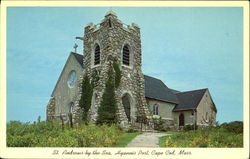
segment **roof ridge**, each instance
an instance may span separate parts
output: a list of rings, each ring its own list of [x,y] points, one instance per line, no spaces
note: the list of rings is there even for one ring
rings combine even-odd
[[[71,54],[73,54],[83,56],[82,54],[74,53],[76,52],[71,52]]]
[[[187,93],[199,91],[206,90],[208,90],[208,88],[204,88],[202,89],[192,90],[188,91],[184,91],[176,93],[175,94]]]
[[[145,75],[143,76],[145,76],[158,80],[162,81],[162,80],[148,75],[143,74]]]

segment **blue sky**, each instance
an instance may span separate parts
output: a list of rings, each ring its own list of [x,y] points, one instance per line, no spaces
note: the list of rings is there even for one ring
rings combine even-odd
[[[142,51],[142,69],[145,74],[161,79],[168,87],[182,91],[205,88],[209,88],[210,92],[218,110],[217,119],[220,123],[243,119],[243,51],[242,8],[238,7],[200,7],[196,8],[186,7],[117,7],[112,7],[112,10],[117,13],[119,19],[128,24],[134,23],[138,24],[141,29]],[[46,107],[52,91],[67,59],[73,48],[74,43],[79,44],[78,53],[82,54],[82,45],[81,41],[74,40],[76,36],[83,36],[83,28],[90,22],[97,24],[103,19],[106,12],[110,10],[110,7],[9,7],[7,10],[7,121],[14,120],[18,120],[23,122],[36,121],[39,115],[45,120],[46,116]]]

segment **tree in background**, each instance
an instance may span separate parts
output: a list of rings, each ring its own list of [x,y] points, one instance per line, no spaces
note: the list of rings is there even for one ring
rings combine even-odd
[[[87,115],[88,117],[88,112],[91,106],[91,101],[93,90],[93,88],[90,82],[90,81],[89,77],[85,74],[85,75],[82,82],[82,93],[81,98],[79,102],[79,104],[83,111],[83,121],[87,122],[88,120]]]

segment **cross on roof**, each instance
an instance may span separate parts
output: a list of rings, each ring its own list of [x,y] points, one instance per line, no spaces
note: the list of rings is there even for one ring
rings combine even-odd
[[[73,48],[75,49],[75,53],[77,53],[77,49],[78,45],[77,46],[76,42]]]

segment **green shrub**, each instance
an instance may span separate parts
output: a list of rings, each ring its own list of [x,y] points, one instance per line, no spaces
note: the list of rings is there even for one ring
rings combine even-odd
[[[185,125],[183,128],[184,131],[187,131],[194,130],[194,126],[192,125]]]
[[[154,118],[153,121],[154,125],[154,129],[157,130],[161,131],[165,131],[164,124],[164,122],[162,118],[161,117],[158,119]]]
[[[108,78],[105,85],[104,93],[103,93],[100,105],[100,107],[98,107],[98,111],[97,124],[113,124],[117,123],[117,102],[115,96],[115,89],[114,76],[114,72],[112,67],[110,66],[109,70],[108,71]]]
[[[91,102],[93,91],[93,84],[90,83],[90,80],[86,73],[84,77],[83,76],[82,87],[82,94],[79,102],[79,106],[81,107],[83,111],[83,115],[82,120],[86,122],[87,122],[87,118],[88,112],[91,106]]]
[[[241,121],[233,121],[235,122],[225,123],[221,124],[220,127],[221,128],[222,128],[229,132],[236,133],[243,133],[243,122]]]

